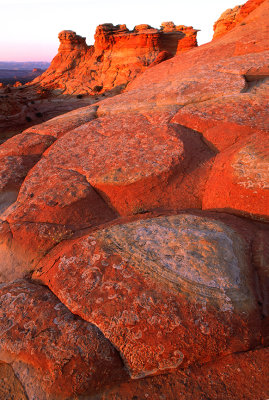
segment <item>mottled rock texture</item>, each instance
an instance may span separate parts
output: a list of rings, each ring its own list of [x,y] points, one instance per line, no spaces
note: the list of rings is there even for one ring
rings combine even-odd
[[[268,107],[269,1],[250,0],[227,18],[226,33],[207,44],[185,52],[196,35],[192,29],[165,22],[159,31],[145,24],[137,25],[131,33],[124,25],[105,24],[98,27],[94,47],[88,47],[83,39],[70,30],[60,33],[60,50],[52,64],[51,77],[66,92],[121,90],[124,84],[139,74],[120,95],[111,97],[34,126],[0,146],[0,358],[1,396],[26,396],[31,400],[108,400],[169,399],[264,400],[268,398],[269,293]],[[53,85],[48,73],[35,84]],[[94,59],[95,68],[88,69]]]
[[[232,9],[229,9],[225,11],[215,23],[213,28],[214,30],[214,34],[213,39],[219,38],[224,35],[229,31],[239,24],[256,8],[266,0],[248,0],[246,3],[240,6],[237,6]]]
[[[128,114],[103,117],[82,125],[78,128],[69,132],[55,143],[32,171],[33,175],[29,174],[26,182],[29,192],[34,191],[34,179],[40,182],[40,178],[33,177],[37,174],[42,177],[43,171],[47,170],[47,177],[51,175],[50,165],[64,170],[75,171],[83,176],[86,184],[90,184],[109,205],[122,215],[127,215],[160,207],[185,208],[189,207],[198,208],[201,203],[201,194],[204,184],[203,178],[209,168],[210,160],[215,153],[206,146],[196,132],[177,125],[151,122],[146,115],[132,112]],[[55,189],[55,202],[61,194]],[[20,198],[23,203],[28,200],[25,196]],[[196,159],[192,158],[192,153],[196,153]],[[189,168],[188,178],[184,175]],[[21,192],[25,192],[23,186]]]
[[[9,399],[12,400],[28,400],[26,396],[25,392],[20,382],[16,376],[12,368],[9,364],[1,362],[0,365],[0,399],[3,400]]]
[[[257,133],[240,141],[234,145],[217,155],[209,178],[203,199],[203,209],[215,208],[216,203],[218,209],[225,210],[229,210],[244,215],[249,215],[255,218],[263,219],[268,221],[269,191],[269,137],[268,133]]]
[[[61,396],[66,398],[72,395],[78,395],[82,393],[93,392],[110,383],[124,379],[125,373],[122,362],[116,351],[95,326],[84,321],[74,315],[46,288],[23,280],[19,280],[13,283],[0,285],[0,312],[2,321],[0,333],[1,358],[10,363],[26,390],[29,399],[39,399],[46,398],[46,392],[54,398]],[[25,368],[29,368],[29,376],[24,374]]]
[[[84,319],[95,323],[120,352],[132,377],[137,378],[162,372],[179,367],[185,367],[198,361],[202,363],[214,359],[219,355],[246,350],[259,340],[260,335],[259,320],[255,296],[252,289],[251,275],[246,258],[247,249],[240,237],[222,223],[214,222],[209,219],[184,214],[180,216],[162,217],[113,226],[72,242],[68,242],[57,248],[41,263],[40,270],[34,275],[49,287],[72,312],[79,315]]]
[[[100,400],[158,400],[171,399],[176,400],[180,399],[185,400],[201,399],[220,400],[249,400],[253,399],[262,400],[267,399],[269,394],[268,382],[269,364],[269,349],[259,350],[236,354],[223,358],[216,362],[207,364],[201,367],[187,369],[183,372],[179,371],[175,374],[157,376],[134,381],[122,384],[115,388],[106,391],[96,398]]]

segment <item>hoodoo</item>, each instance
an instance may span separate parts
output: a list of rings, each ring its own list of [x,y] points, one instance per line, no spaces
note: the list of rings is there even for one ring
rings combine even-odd
[[[198,31],[191,27],[177,26],[172,22],[163,23],[160,30],[153,28],[146,24],[137,25],[131,32],[125,25],[114,25],[109,23],[100,25],[96,28],[94,46],[87,46],[84,38],[71,31],[62,31],[59,35],[60,44],[58,53],[52,62],[48,70],[33,82],[47,88],[61,89],[63,94],[95,94],[113,90],[120,91],[131,81],[153,63],[157,63],[174,56],[178,53],[185,51],[197,46],[196,36]]]

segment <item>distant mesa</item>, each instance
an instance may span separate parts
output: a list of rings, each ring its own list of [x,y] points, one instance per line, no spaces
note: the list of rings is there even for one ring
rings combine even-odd
[[[0,62],[0,82],[4,85],[10,84],[17,87],[19,81],[23,85],[31,81],[44,72],[49,65],[49,63],[44,63],[44,68],[42,62],[38,63],[31,62],[27,63],[15,62]],[[34,66],[35,64],[41,66]]]

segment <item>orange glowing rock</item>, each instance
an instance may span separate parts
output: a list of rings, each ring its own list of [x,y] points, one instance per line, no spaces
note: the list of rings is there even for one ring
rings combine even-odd
[[[129,31],[125,25],[101,24],[96,29],[94,46],[87,46],[85,40],[72,31],[62,31],[59,35],[60,45],[58,53],[45,73],[33,81],[44,88],[60,88],[64,94],[101,93],[113,90],[120,91],[139,74],[143,71],[159,57],[159,62],[163,61],[159,54],[166,51],[170,57],[181,51],[185,51],[197,46],[196,35],[198,30],[183,26],[170,29],[155,29],[146,24],[136,25],[133,31]]]

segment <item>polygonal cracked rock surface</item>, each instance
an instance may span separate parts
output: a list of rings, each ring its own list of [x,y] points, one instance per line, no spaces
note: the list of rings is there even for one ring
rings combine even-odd
[[[246,93],[241,94],[225,96],[219,98],[197,103],[187,105],[179,110],[172,120],[172,121],[183,125],[189,128],[202,132],[204,138],[216,148],[221,151],[227,148],[242,139],[256,132],[264,132],[269,129],[269,121],[268,112],[266,106],[266,101],[263,96],[256,96]]]
[[[101,118],[84,125],[70,132],[56,142],[45,155],[38,165],[39,170],[47,171],[52,165],[56,168],[68,169],[79,172],[118,213],[125,215],[135,213],[139,210],[147,210],[164,206],[176,208],[191,207],[200,207],[201,193],[207,174],[207,162],[214,154],[201,140],[198,134],[185,128],[173,125],[152,123],[144,115],[133,113],[127,115],[119,115]],[[192,158],[192,151],[196,156]]]
[[[81,227],[101,224],[115,217],[115,214],[109,208],[104,201],[94,190],[84,177],[75,171],[57,168],[43,168],[42,164],[38,163],[29,173],[21,188],[16,205],[8,217],[8,221],[18,222],[23,221],[41,222],[56,223],[61,225],[66,224],[71,224],[77,228]]]
[[[269,395],[268,381],[269,367],[269,348],[263,348],[257,350],[234,354],[228,356],[204,365],[188,369],[183,372],[179,370],[173,374],[155,376],[120,384],[119,386],[104,391],[100,400],[130,400],[139,399],[161,400],[165,399],[174,400],[199,400],[203,399],[226,400],[249,400],[254,399],[260,400],[267,399]]]
[[[120,352],[131,375],[135,378],[168,370],[196,362],[205,362],[219,355],[246,349],[259,338],[260,325],[255,298],[251,285],[251,279],[244,241],[231,229],[222,223],[186,214],[184,215],[161,217],[114,226],[59,246],[46,257],[34,277],[47,284],[69,309],[97,325]]]
[[[211,294],[214,298],[214,291],[223,292],[223,297],[230,292],[239,291],[243,294],[245,278],[241,270],[243,260],[244,248],[242,241],[238,238],[237,243],[233,242],[233,233],[229,228],[208,219],[187,215],[172,216],[135,222],[110,228],[100,234],[101,240],[105,241],[106,247],[115,252],[120,248],[125,257],[131,258],[136,268],[143,271],[145,267],[155,276],[168,281],[177,287],[188,289],[188,285],[196,287],[197,294],[210,296],[206,289],[212,290]]]
[[[219,209],[250,216],[264,220],[268,220],[269,210],[269,172],[268,168],[269,160],[269,137],[267,133],[257,133],[243,140],[219,154],[216,158],[207,183],[203,201],[203,209]]]
[[[153,175],[159,175],[170,170],[171,165],[181,157],[183,150],[181,142],[177,139],[175,130],[171,127],[164,126],[160,128],[149,123],[146,118],[138,114],[131,114],[127,116],[119,116],[106,118],[100,118],[88,124],[83,125],[63,138],[52,148],[47,157],[49,159],[54,159],[57,166],[64,165],[79,169],[86,175],[93,185],[97,185],[103,183],[119,185],[122,184],[131,184],[140,179],[149,177]]]
[[[8,140],[0,146],[0,157],[13,156],[22,156],[39,155],[43,154],[46,149],[55,141],[54,137],[47,135],[41,135],[34,133],[30,132],[26,133],[24,132],[13,137]]]
[[[71,314],[69,310],[46,288],[23,280],[19,280],[12,283],[0,285],[0,349],[1,359],[12,364],[14,369],[24,386],[30,399],[39,398],[46,398],[45,394],[49,394],[53,399],[60,395],[63,399],[74,394],[81,394],[98,390],[105,385],[125,378],[126,374],[119,356],[113,347],[95,326]],[[42,397],[38,396],[42,393]]]

